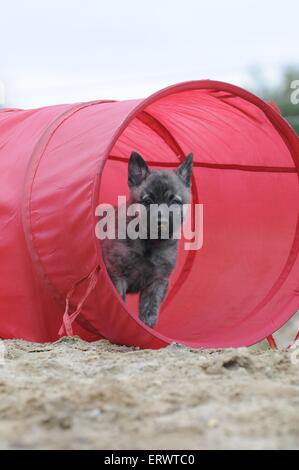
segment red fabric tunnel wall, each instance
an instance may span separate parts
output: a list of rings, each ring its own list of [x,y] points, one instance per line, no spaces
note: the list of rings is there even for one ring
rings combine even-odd
[[[211,81],[196,81],[175,85],[159,92],[144,100],[132,100],[120,102],[107,101],[55,106],[32,110],[0,110],[0,165],[1,171],[0,202],[1,206],[0,259],[0,337],[44,341],[56,340],[64,317],[64,326],[60,333],[72,332],[88,340],[106,338],[116,343],[157,349],[174,341],[195,347],[222,347],[250,345],[270,335],[284,324],[299,309],[299,240],[298,217],[299,201],[298,182],[299,148],[297,136],[279,114],[259,98],[233,85]],[[127,193],[127,162],[132,149],[140,152],[152,167],[174,168],[183,156],[192,151],[195,159],[192,189],[192,202],[203,204],[203,245],[200,250],[186,251],[182,239],[177,267],[171,279],[171,286],[155,329],[151,330],[138,320],[134,295],[125,305],[113,287],[102,261],[100,244],[95,235],[96,216],[95,209],[99,202],[116,202],[117,195]]]

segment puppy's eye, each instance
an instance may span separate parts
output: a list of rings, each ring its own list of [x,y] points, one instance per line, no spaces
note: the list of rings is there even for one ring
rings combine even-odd
[[[175,204],[182,205],[182,200],[177,196],[174,195],[170,197],[170,202],[171,204]]]
[[[148,206],[152,204],[153,204],[153,202],[152,198],[151,198],[147,196],[142,199],[142,203],[146,206]]]

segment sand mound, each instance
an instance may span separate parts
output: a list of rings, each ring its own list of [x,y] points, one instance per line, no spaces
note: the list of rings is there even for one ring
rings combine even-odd
[[[299,362],[292,364],[290,352],[241,349],[221,351],[198,351],[174,345],[158,351],[140,350],[112,345],[107,340],[89,344],[77,338],[65,338],[53,344],[34,344],[17,340],[1,342],[5,347],[5,358],[0,365],[0,448],[129,449],[146,449],[274,448],[299,448]]]

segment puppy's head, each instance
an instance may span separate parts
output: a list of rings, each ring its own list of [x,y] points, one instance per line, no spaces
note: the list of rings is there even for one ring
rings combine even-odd
[[[148,235],[151,233],[151,228],[158,225],[158,238],[168,238],[165,236],[168,232],[170,239],[179,228],[184,219],[185,214],[183,209],[185,205],[190,203],[190,196],[193,156],[191,152],[175,170],[150,170],[148,166],[140,154],[136,152],[132,152],[129,162],[128,169],[128,183],[131,194],[131,202],[141,204],[146,208]]]

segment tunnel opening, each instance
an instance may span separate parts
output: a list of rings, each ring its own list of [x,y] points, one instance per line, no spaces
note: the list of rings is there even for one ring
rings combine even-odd
[[[294,162],[286,143],[264,111],[257,105],[233,92],[216,88],[202,88],[165,94],[146,105],[128,123],[111,148],[101,178],[99,201],[116,204],[118,194],[128,195],[127,180],[127,163],[132,150],[138,151],[152,168],[174,168],[183,157],[192,151],[195,159],[192,186],[192,204],[204,204],[204,240],[202,248],[197,251],[186,252],[181,239],[177,266],[171,278],[168,294],[162,305],[159,320],[153,332],[168,342],[180,342],[193,346],[230,346],[254,343],[268,336],[273,330],[273,322],[277,330],[295,311],[289,313],[289,317],[276,315],[274,321],[271,309],[264,308],[273,298],[281,286],[286,266],[291,270],[290,258],[297,232],[298,214],[298,178]],[[137,320],[138,313],[137,295],[130,295],[125,308]],[[293,251],[292,260],[296,257]]]

